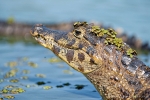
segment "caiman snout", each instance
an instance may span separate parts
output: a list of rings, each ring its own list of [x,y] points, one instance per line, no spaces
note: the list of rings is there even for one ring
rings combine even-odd
[[[30,31],[30,34],[35,37],[39,35],[40,35],[40,34],[43,29],[43,25],[41,24],[37,24],[35,25],[34,25]]]

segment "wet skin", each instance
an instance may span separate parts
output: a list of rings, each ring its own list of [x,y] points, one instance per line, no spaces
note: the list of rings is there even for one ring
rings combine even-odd
[[[98,27],[91,24],[88,24],[84,22],[78,22],[74,24],[74,29],[70,32],[63,32],[55,30],[50,29],[40,24],[35,25],[31,30],[30,32],[33,37],[43,46],[51,50],[53,53],[64,61],[74,69],[80,72],[92,83],[103,98],[103,99],[110,100],[149,100],[150,98],[150,68],[147,66],[141,61],[136,57],[136,52],[133,50],[125,43],[120,39],[116,37],[116,33],[113,29],[109,29],[107,30],[98,28]]]

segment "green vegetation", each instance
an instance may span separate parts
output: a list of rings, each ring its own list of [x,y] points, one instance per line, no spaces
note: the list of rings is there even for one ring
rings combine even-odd
[[[99,37],[103,37],[107,40],[105,40],[105,44],[107,45],[111,44],[116,46],[118,50],[119,49],[122,49],[123,45],[124,47],[123,42],[121,38],[118,38],[116,37],[117,33],[112,29],[104,30],[106,29],[100,29],[100,27],[98,26],[92,26],[91,32],[95,34],[95,35]]]
[[[124,43],[122,39],[123,38],[117,38],[117,32],[114,30],[110,28],[108,29],[101,28],[98,26],[92,26],[91,24],[91,32],[97,36],[99,37],[103,37],[105,39],[104,43],[107,45],[114,45],[117,47],[115,48],[121,51],[125,51],[127,55],[131,57],[132,59],[133,55],[136,55],[137,54],[135,50],[131,49],[131,47],[128,51],[128,48],[124,47]],[[88,23],[84,22],[76,22],[75,21],[74,26],[75,29],[79,27],[80,26],[87,27],[88,25]],[[148,54],[149,51],[140,49],[138,50],[137,50],[139,54]]]
[[[122,39],[120,38],[118,38],[116,37],[117,33],[118,32],[116,32],[112,29],[106,29],[108,30],[102,29],[100,29],[99,26],[92,26],[91,32],[95,34],[96,36],[100,37],[104,37],[105,38],[105,42],[103,42],[107,45],[115,45],[116,46],[118,50],[123,50],[124,48],[124,44]],[[137,54],[136,51],[130,48],[131,49],[127,49],[127,51],[125,48],[125,50],[128,56],[130,56],[132,59],[133,55],[136,55]]]
[[[86,86],[88,85],[84,85],[80,84],[82,85],[76,84],[75,87],[75,89],[80,90],[84,88]]]
[[[131,49],[129,49],[126,51],[127,55],[131,57],[132,58],[134,54],[137,54],[136,51],[130,48]]]
[[[12,17],[9,17],[7,20],[8,25],[9,24],[13,24],[15,21],[16,20]]]
[[[1,90],[1,93],[7,94],[9,91],[8,89],[5,89]]]
[[[51,86],[44,86],[43,88],[44,90],[48,90],[52,88]]]
[[[11,69],[11,70],[7,72],[4,76],[4,78],[7,78],[14,77],[18,71],[18,69]]]
[[[10,82],[15,83],[19,82],[19,80],[17,79],[11,79]]]
[[[9,99],[14,99],[16,97],[9,95],[5,96],[4,97],[4,98]]]
[[[40,81],[35,84],[40,85],[42,85],[47,84],[45,82],[41,81]]]
[[[1,90],[0,93],[5,94],[17,94],[25,92],[25,90],[19,87],[19,88],[11,85],[7,85],[9,86],[3,87],[5,88]],[[7,97],[5,96],[3,97],[9,99],[13,99],[14,97],[13,95],[13,97],[8,95]]]
[[[28,64],[30,67],[37,68],[38,66],[36,63],[32,62],[28,62]]]
[[[15,88],[11,90],[10,93],[12,94],[16,94],[25,92],[25,90],[21,88]]]

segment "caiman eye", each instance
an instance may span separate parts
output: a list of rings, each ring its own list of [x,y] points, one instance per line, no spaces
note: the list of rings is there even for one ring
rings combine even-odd
[[[75,35],[77,36],[81,35],[81,31],[77,30],[75,30]]]
[[[79,30],[74,30],[74,35],[78,38],[82,38],[82,36],[83,36],[81,31]]]

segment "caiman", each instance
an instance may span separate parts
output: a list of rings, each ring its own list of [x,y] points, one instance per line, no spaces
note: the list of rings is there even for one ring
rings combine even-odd
[[[150,100],[150,68],[143,63],[142,61],[137,58],[136,51],[130,48],[130,46],[123,42],[122,39],[116,37],[117,32],[115,30],[111,29],[103,29],[99,27],[92,24],[89,24],[85,22],[77,22],[73,24],[74,28],[71,32],[64,32],[50,29],[46,27],[41,24],[38,24],[33,27],[30,32],[35,39],[43,46],[51,50],[53,53],[64,61],[74,69],[80,72],[93,84],[104,100]]]

